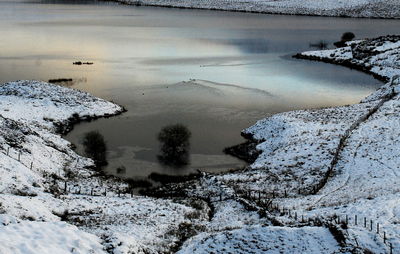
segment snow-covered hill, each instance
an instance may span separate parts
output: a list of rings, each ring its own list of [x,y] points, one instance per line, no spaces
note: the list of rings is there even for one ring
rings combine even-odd
[[[137,5],[160,6],[168,7],[191,8],[236,11],[282,14],[299,15],[337,16],[340,17],[357,17],[380,18],[400,18],[400,2],[396,0],[349,0],[345,1],[339,0],[252,0],[248,1],[244,0],[113,0],[121,3]]]

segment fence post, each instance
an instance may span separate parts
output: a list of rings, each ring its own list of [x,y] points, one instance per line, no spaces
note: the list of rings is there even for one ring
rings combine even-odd
[[[67,190],[67,181],[65,181],[64,184],[64,192],[68,191]]]
[[[261,191],[259,191],[258,194],[258,201],[262,200],[261,199]]]
[[[373,222],[374,221],[370,220],[370,231],[374,230],[373,229]]]
[[[367,225],[366,218],[366,217],[364,217],[364,226],[366,229],[366,223]]]
[[[219,200],[222,201],[222,194],[220,192],[219,196]]]
[[[393,247],[391,242],[390,245],[390,254],[393,254]]]
[[[386,243],[386,232],[385,231],[383,232],[384,236],[383,237],[384,243]]]
[[[93,186],[91,189],[90,195],[91,194],[92,197],[93,195]]]
[[[33,164],[33,162],[31,162],[30,166],[30,170],[32,170]]]
[[[107,194],[107,189],[105,188],[104,192],[104,196],[108,195]]]
[[[346,213],[346,224],[348,224],[348,215]]]
[[[284,196],[286,199],[287,195],[287,190],[285,188],[284,192]]]
[[[18,161],[20,161],[21,152],[19,152],[18,155]]]
[[[9,146],[7,149],[7,156],[9,156]]]
[[[358,222],[357,221],[357,215],[355,215],[355,224],[356,226]]]
[[[297,222],[297,212],[295,212],[295,219]]]

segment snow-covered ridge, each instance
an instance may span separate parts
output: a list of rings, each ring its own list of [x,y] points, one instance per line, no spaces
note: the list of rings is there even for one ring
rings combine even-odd
[[[400,18],[400,2],[396,0],[349,0],[345,1],[337,0],[252,0],[248,1],[244,0],[113,0],[125,4],[170,7],[205,9],[232,11],[239,11],[278,14],[301,15],[335,16],[340,17],[357,17],[380,18]]]

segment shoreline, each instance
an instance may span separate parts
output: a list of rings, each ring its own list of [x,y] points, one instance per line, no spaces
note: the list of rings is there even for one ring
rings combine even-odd
[[[191,0],[171,2],[170,4],[160,3],[163,0],[156,0],[153,4],[149,1],[141,0],[102,0],[108,2],[114,2],[123,5],[155,7],[166,8],[184,9],[199,10],[220,11],[225,12],[238,12],[245,13],[264,14],[277,15],[300,16],[321,17],[344,18],[351,18],[374,19],[381,19],[396,20],[400,19],[400,5],[398,6],[399,10],[396,16],[379,16],[375,14],[363,15],[359,15],[347,13],[340,13],[341,9],[320,10],[316,9],[312,10],[311,7],[308,11],[306,8],[306,5],[299,7],[298,6],[299,10],[295,10],[291,12],[287,9],[281,7],[282,11],[272,10],[252,10],[247,8],[255,8],[251,5],[245,5],[249,2],[239,2],[238,0],[239,7],[235,7],[227,8],[223,5],[217,7],[197,6],[191,5],[194,3]],[[218,5],[218,0],[214,0],[210,5]],[[260,8],[268,9],[269,8],[273,9],[275,7],[266,7],[261,6]],[[319,11],[324,11],[327,13],[316,13]],[[334,12],[337,11],[338,13],[334,14],[328,12]],[[235,3],[233,1],[233,6]]]

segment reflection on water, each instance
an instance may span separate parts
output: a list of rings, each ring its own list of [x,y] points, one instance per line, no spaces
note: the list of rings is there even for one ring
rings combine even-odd
[[[19,79],[35,79],[44,80],[66,78],[76,81],[84,77],[85,82],[75,82],[72,87],[90,92],[97,96],[114,101],[125,106],[129,111],[117,117],[80,124],[65,138],[78,145],[78,151],[83,151],[79,144],[83,134],[97,129],[105,138],[109,149],[107,171],[116,174],[116,169],[125,166],[127,176],[146,176],[153,171],[172,174],[182,174],[199,169],[218,171],[242,166],[243,162],[223,154],[222,149],[242,142],[240,130],[249,126],[259,119],[274,113],[295,109],[349,104],[356,102],[381,85],[370,76],[342,67],[289,58],[292,54],[309,49],[309,44],[325,40],[329,45],[338,40],[343,32],[352,31],[360,38],[397,33],[399,20],[378,20],[283,16],[142,7],[129,7],[101,1],[80,1],[0,0],[0,81],[4,82]],[[180,122],[191,130],[190,164],[186,169],[178,171],[158,163],[159,142],[156,137],[162,127]],[[94,62],[94,65],[72,65],[77,61]]]

